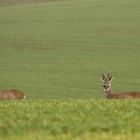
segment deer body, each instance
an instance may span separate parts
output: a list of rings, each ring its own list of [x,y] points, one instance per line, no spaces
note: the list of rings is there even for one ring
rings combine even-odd
[[[26,99],[26,97],[23,92],[20,91],[15,89],[10,89],[12,90],[0,90],[0,100],[12,100],[13,99],[18,100],[22,100]]]
[[[106,74],[102,74],[101,76],[103,83],[104,90],[106,98],[109,99],[130,99],[133,98],[131,99],[136,98],[140,98],[140,93],[138,92],[132,91],[132,92],[118,93],[112,93],[111,88],[111,84],[112,76],[109,72],[107,76],[104,75]]]

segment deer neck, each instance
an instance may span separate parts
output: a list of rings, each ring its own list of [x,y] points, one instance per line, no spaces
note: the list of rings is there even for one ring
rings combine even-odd
[[[110,88],[106,88],[108,89],[104,89],[105,94],[106,98],[110,99],[111,97],[112,99],[112,93]]]

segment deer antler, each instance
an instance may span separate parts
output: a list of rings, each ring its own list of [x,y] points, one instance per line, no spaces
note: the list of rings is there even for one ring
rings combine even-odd
[[[108,79],[110,79],[110,73],[108,71],[107,78]]]
[[[101,76],[103,80],[106,80],[106,75],[105,77],[104,73],[102,73]]]
[[[110,73],[108,73],[108,80],[111,80],[112,78],[112,74]]]
[[[102,80],[105,80],[103,81],[107,80],[111,80],[112,78],[112,74],[108,72],[106,76],[103,72],[101,75]]]

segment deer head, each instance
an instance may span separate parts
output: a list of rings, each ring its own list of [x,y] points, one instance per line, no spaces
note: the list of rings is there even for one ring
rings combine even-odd
[[[112,75],[111,73],[107,73],[107,74],[106,76],[103,72],[101,75],[101,77],[103,84],[104,90],[110,90],[111,89],[111,85]]]

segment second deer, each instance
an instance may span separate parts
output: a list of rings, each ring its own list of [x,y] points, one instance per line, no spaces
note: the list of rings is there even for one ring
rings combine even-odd
[[[10,89],[12,90],[0,90],[0,100],[14,100],[12,99],[19,100],[25,100],[26,98],[25,94],[24,93],[20,91],[15,89]]]
[[[101,77],[103,84],[103,86],[106,98],[109,99],[127,99],[131,98],[129,99],[134,98],[139,98],[140,100],[140,93],[139,92],[131,91],[133,92],[118,93],[112,93],[111,88],[111,84],[112,76],[109,72],[106,76],[103,72],[101,76]]]

